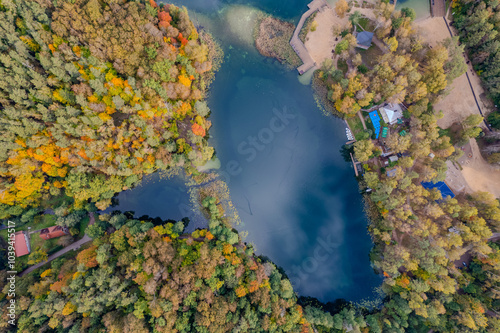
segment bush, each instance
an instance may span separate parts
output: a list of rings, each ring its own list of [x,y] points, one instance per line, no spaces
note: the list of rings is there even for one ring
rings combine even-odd
[[[363,74],[365,74],[369,71],[368,67],[363,64],[362,64],[357,67],[359,72]]]

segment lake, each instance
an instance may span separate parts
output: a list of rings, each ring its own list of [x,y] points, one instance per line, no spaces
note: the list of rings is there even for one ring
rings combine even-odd
[[[222,167],[217,171],[226,180],[234,204],[243,223],[236,227],[241,231],[249,231],[246,241],[254,244],[258,254],[263,254],[285,269],[299,295],[315,297],[324,302],[342,298],[352,301],[375,298],[374,290],[383,280],[373,272],[368,258],[372,243],[367,231],[367,222],[352,165],[344,161],[339,151],[346,140],[345,123],[339,119],[323,115],[316,105],[311,87],[300,83],[296,71],[286,71],[280,64],[259,55],[249,40],[249,28],[258,9],[296,22],[306,7],[307,1],[281,1],[269,0],[252,2],[236,1],[228,7],[227,2],[210,0],[173,1],[179,5],[185,5],[199,24],[208,29],[220,40],[225,53],[225,61],[213,84],[208,102],[212,112],[211,143],[215,148]],[[120,204],[118,209],[135,211],[137,216],[145,214],[178,220],[188,214],[189,198],[188,189],[179,177],[164,181],[154,174],[148,177],[142,186],[121,193],[118,197]],[[193,218],[198,221],[202,217],[198,215]]]

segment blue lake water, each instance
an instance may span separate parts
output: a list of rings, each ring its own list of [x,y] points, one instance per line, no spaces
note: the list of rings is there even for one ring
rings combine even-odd
[[[213,84],[208,102],[212,112],[211,144],[215,147],[221,166],[219,173],[227,182],[233,202],[243,223],[236,227],[241,231],[249,231],[246,241],[254,243],[257,253],[265,255],[284,268],[298,293],[305,296],[313,296],[325,302],[341,298],[354,301],[375,297],[373,291],[382,281],[374,272],[370,265],[369,254],[372,244],[366,229],[367,223],[352,166],[344,161],[339,152],[346,139],[344,121],[331,117],[324,116],[316,105],[311,88],[298,82],[296,71],[287,71],[280,65],[259,55],[253,47],[246,42],[245,31],[237,31],[228,26],[239,20],[231,15],[252,16],[252,10],[247,7],[228,7],[226,1],[200,0],[173,1],[187,7],[203,26],[209,28],[220,40],[225,52],[225,61]],[[118,197],[120,204],[117,208],[124,210],[134,210],[137,216],[145,214],[155,217],[178,219],[188,215],[189,195],[181,179],[161,180],[153,174],[141,187],[121,193]],[[285,18],[297,19],[306,8],[307,1],[283,1],[265,0],[252,3],[254,7]],[[230,2],[247,5],[248,1]]]

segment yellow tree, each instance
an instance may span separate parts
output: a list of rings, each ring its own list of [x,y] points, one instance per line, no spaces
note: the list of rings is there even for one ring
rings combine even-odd
[[[338,0],[335,5],[335,11],[339,17],[343,18],[348,10],[349,8],[348,4],[346,0]]]

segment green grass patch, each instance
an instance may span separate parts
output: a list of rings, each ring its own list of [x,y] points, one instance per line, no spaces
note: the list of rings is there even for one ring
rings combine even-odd
[[[452,136],[451,129],[449,128],[445,129],[439,128],[438,134],[439,132],[439,137],[447,136],[450,137]]]
[[[372,139],[375,139],[375,129],[373,124],[370,118],[368,117],[369,118],[365,119],[365,123],[367,127],[367,129],[371,131],[372,135]],[[365,116],[365,112],[362,112],[362,115]]]
[[[346,62],[347,61],[345,61],[341,59],[339,59],[337,63],[337,69],[341,70],[344,74],[344,75],[346,74],[348,70],[348,66]]]
[[[370,134],[368,130],[364,130],[362,123],[359,117],[357,115],[354,117],[346,119],[356,140],[364,140],[370,138]]]
[[[312,23],[314,20],[317,14],[317,11],[307,18],[300,32],[299,33],[299,39],[304,43],[305,43],[307,34],[311,29]]]
[[[358,24],[362,29],[366,31],[370,31],[371,26],[370,21],[368,18],[364,17],[363,16],[360,20],[359,18]]]
[[[90,221],[90,217],[88,215],[80,221],[78,225],[79,232],[78,236],[78,240],[79,239],[83,238],[86,229]]]
[[[363,64],[364,64],[370,68],[373,68],[377,63],[378,56],[379,57],[383,55],[383,54],[382,50],[377,46],[374,43],[370,48],[366,50],[358,48],[356,49],[361,56],[362,58]]]
[[[38,215],[34,217],[33,221],[31,221],[27,223],[15,228],[16,231],[20,231],[22,230],[27,231],[29,226],[30,228],[31,226],[31,231],[36,230],[42,229],[55,225],[56,218],[54,215],[45,214],[41,215]],[[0,237],[3,237],[6,241],[7,237],[7,229],[5,229],[0,231]]]

